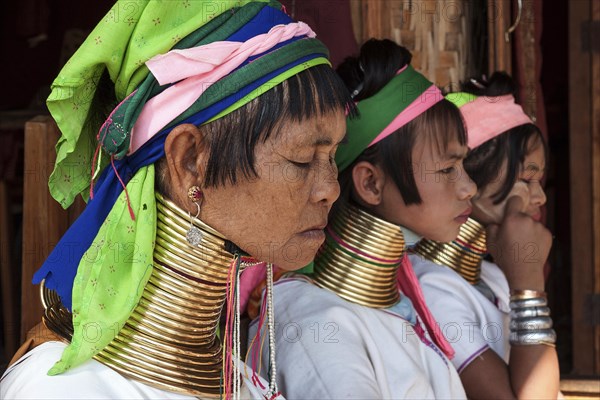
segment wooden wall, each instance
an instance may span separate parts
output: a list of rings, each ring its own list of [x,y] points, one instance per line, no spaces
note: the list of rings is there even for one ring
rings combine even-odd
[[[361,43],[370,38],[389,38],[408,48],[413,54],[412,65],[439,86],[447,87],[473,73],[469,70],[469,59],[470,25],[473,17],[470,13],[469,1],[463,0],[415,0],[411,1],[401,0],[352,0],[353,22],[358,43]]]

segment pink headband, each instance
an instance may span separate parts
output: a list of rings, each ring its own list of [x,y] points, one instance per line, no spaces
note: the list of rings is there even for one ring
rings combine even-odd
[[[267,51],[276,45],[297,36],[305,35],[312,38],[316,36],[309,26],[302,22],[274,26],[268,33],[256,36],[245,42],[230,42],[226,41],[216,42],[193,48],[178,50],[172,50],[165,54],[155,56],[145,63],[161,85],[178,82],[150,100],[145,104],[131,132],[131,140],[128,154],[132,154],[152,137],[193,104],[209,86],[234,70],[250,57]]]
[[[445,99],[439,88],[434,85],[432,85],[391,121],[389,125],[379,134],[376,137],[368,146],[371,146],[382,140],[412,120],[443,99]],[[398,73],[402,72],[402,68]]]
[[[525,114],[521,106],[516,104],[513,95],[505,95],[496,97],[480,97],[460,107],[460,110],[463,116],[468,134],[468,147],[472,149],[497,136],[508,130],[520,125],[532,123],[531,119]]]

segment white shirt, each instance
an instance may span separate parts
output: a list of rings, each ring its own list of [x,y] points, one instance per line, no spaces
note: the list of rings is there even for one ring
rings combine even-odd
[[[175,400],[196,399],[196,397],[162,390],[125,377],[107,366],[93,359],[88,361],[81,365],[59,375],[51,376],[47,374],[48,370],[59,360],[66,345],[61,342],[46,342],[30,351],[7,369],[0,381],[0,399],[7,399],[103,399],[171,399]],[[244,378],[241,389],[241,398],[248,399],[264,399],[264,391],[254,386],[249,380]],[[241,363],[242,372],[245,366]],[[269,386],[263,381],[264,386]]]
[[[439,324],[443,334],[455,350],[455,356],[452,361],[459,373],[478,356],[490,348],[494,351],[508,364],[510,350],[509,339],[509,287],[505,276],[498,266],[486,261],[482,261],[481,272],[481,278],[491,289],[496,299],[495,304],[487,298],[457,273],[448,267],[436,264],[415,254],[411,254],[410,259],[421,286],[428,307]]]
[[[437,347],[427,340],[421,340],[410,322],[392,311],[369,308],[346,301],[330,291],[318,287],[302,278],[289,278],[278,281],[274,287],[274,305],[276,321],[276,367],[279,389],[290,399],[350,399],[415,398],[422,399],[445,398],[466,398],[460,379],[455,369]],[[262,350],[262,372],[267,371],[269,351],[267,339]],[[253,338],[258,327],[255,320],[251,325],[249,339]]]

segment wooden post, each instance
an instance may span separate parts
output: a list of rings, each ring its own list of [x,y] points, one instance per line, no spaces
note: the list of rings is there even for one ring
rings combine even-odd
[[[0,181],[0,278],[2,301],[3,330],[5,354],[8,358],[15,352],[19,344],[19,324],[17,318],[18,297],[19,291],[14,287],[15,277],[15,271],[11,256],[11,250],[14,245],[14,241],[11,236],[12,232],[12,216],[10,212],[10,203],[6,181]]]
[[[592,0],[569,1],[569,97],[571,209],[572,253],[572,285],[573,375],[600,375],[600,312],[599,308],[600,286],[600,91],[600,55],[598,51],[598,36],[594,37],[592,26],[600,22],[600,6],[598,1]]]
[[[55,160],[55,145],[61,133],[50,116],[39,116],[25,124],[24,180],[23,203],[23,251],[22,255],[21,316],[20,337],[22,342],[30,329],[40,322],[43,311],[41,305],[38,286],[32,284],[32,278],[34,273],[42,264],[71,223],[83,208],[83,202],[80,198],[69,210],[65,210],[50,196],[48,188],[48,178],[53,169]]]
[[[511,5],[510,0],[488,0],[488,32],[489,38],[488,49],[489,53],[488,55],[489,65],[488,72],[490,75],[495,71],[504,71],[510,74],[512,73],[511,58],[511,42],[506,42],[505,37],[505,32],[511,25]]]
[[[600,1],[597,0],[592,2],[592,9],[589,33],[590,43],[592,83],[591,88],[592,109],[591,128],[593,148],[593,164],[592,168],[593,178],[593,224],[594,228],[593,239],[594,257],[591,276],[594,281],[594,289],[590,299],[591,303],[590,318],[593,328],[593,350],[594,367],[593,372],[595,376],[600,376],[600,27]]]

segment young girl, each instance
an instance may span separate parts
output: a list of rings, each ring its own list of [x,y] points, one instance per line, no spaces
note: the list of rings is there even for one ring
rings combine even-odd
[[[464,85],[465,92],[446,96],[460,107],[468,132],[470,153],[465,162],[465,169],[478,186],[478,195],[474,197],[472,218],[462,227],[459,237],[450,244],[424,240],[417,245],[411,260],[424,292],[427,303],[456,352],[453,362],[459,372],[468,398],[557,398],[559,373],[554,343],[555,337],[544,291],[543,267],[550,248],[550,232],[539,222],[546,197],[540,184],[545,170],[546,144],[539,130],[514,101],[514,85],[508,75],[496,72],[488,82]],[[496,264],[483,260],[488,251]]]
[[[465,398],[459,377],[444,353],[451,355],[451,349],[440,336],[426,334],[433,322],[420,297],[420,291],[405,253],[406,246],[425,236],[440,240],[452,240],[471,211],[470,199],[477,190],[463,170],[462,161],[467,151],[464,128],[457,108],[441,96],[439,90],[410,66],[411,55],[407,50],[388,40],[370,40],[362,46],[360,56],[346,60],[337,70],[357,101],[360,118],[348,121],[347,142],[339,146],[336,158],[340,173],[341,197],[335,205],[324,233],[326,240],[315,260],[313,278],[291,277],[278,281],[274,289],[279,328],[274,337],[279,388],[291,398]],[[261,338],[253,338],[250,344],[249,355],[256,356],[254,350]],[[251,327],[252,338],[260,322]],[[263,353],[263,368],[268,357]]]

